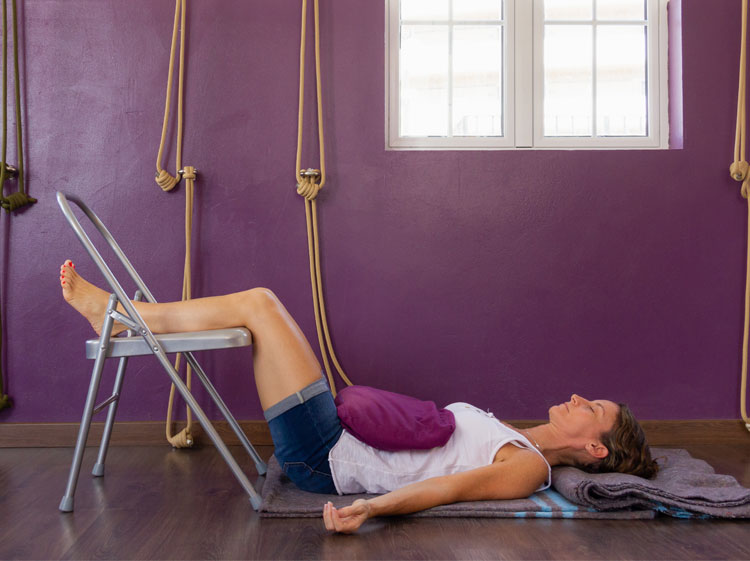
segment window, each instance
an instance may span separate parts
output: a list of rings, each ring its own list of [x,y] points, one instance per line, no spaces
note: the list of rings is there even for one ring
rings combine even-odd
[[[539,148],[667,148],[667,65],[666,0],[388,0],[387,144],[388,148],[456,149]]]

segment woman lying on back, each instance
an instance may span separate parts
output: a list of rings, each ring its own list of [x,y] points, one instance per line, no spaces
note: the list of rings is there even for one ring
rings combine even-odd
[[[651,457],[644,433],[626,405],[606,400],[590,401],[573,393],[569,401],[549,408],[549,422],[523,431],[499,421],[490,414],[463,402],[448,405],[456,420],[456,430],[445,445],[428,450],[385,452],[360,442],[341,426],[330,390],[321,375],[321,367],[301,329],[273,293],[265,288],[258,288],[222,296],[163,304],[132,302],[153,333],[182,332],[245,326],[253,334],[253,367],[258,393],[275,447],[274,454],[286,475],[301,489],[322,494],[385,493],[375,498],[355,501],[352,505],[338,510],[328,502],[322,511],[326,529],[351,533],[370,517],[405,514],[460,501],[524,498],[550,485],[551,465],[573,465],[592,472],[615,471],[651,478],[658,469]],[[64,299],[87,319],[99,334],[110,295],[80,277],[69,260],[59,270]],[[114,334],[126,328],[116,323]]]

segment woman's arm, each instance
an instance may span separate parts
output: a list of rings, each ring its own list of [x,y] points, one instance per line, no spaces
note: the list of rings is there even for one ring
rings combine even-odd
[[[353,532],[368,519],[377,516],[399,515],[412,513],[439,505],[465,501],[524,498],[532,494],[546,479],[548,474],[546,465],[536,453],[528,450],[518,449],[508,459],[475,469],[455,474],[437,477],[411,484],[402,488],[369,500],[358,500],[348,507],[337,509],[329,503],[324,509],[324,518],[327,529],[347,533]]]

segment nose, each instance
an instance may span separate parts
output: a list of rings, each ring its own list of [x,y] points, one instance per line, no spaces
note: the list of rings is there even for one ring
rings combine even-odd
[[[572,394],[571,398],[571,402],[576,406],[580,403],[588,403],[588,400],[576,394]]]

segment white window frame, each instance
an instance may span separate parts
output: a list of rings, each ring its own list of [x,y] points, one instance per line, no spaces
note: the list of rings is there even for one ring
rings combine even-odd
[[[386,56],[387,65],[386,72],[387,125],[386,138],[387,148],[444,149],[478,149],[511,148],[515,123],[512,112],[513,98],[515,91],[513,70],[515,56],[514,39],[514,0],[506,1],[504,16],[503,51],[505,55],[503,62],[504,73],[503,80],[503,137],[399,137],[399,58],[400,20],[399,8],[400,0],[386,0],[388,40],[386,42],[387,51]],[[437,25],[449,25],[451,39],[453,24],[442,20],[429,23]],[[452,40],[449,41],[449,57],[452,57]]]
[[[544,137],[543,132],[543,0],[505,0],[504,31],[503,123],[504,137],[399,137],[399,39],[400,33],[399,0],[386,0],[386,150],[492,150],[517,149],[668,149],[668,76],[667,55],[668,37],[667,10],[668,0],[647,0],[648,19],[646,24],[650,58],[647,66],[648,78],[648,103],[649,127],[647,136],[599,137]],[[447,24],[443,20],[434,24]],[[656,59],[658,64],[650,63]]]

